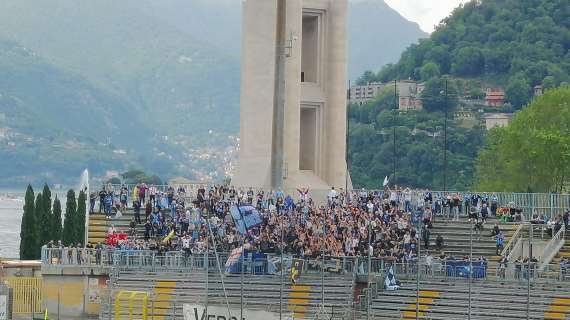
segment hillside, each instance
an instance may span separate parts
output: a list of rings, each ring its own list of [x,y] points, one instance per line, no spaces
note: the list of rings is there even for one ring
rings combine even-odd
[[[239,96],[241,29],[241,0],[169,0],[159,1],[149,0],[99,1],[77,0],[40,1],[30,0],[7,0],[0,2],[0,93],[5,98],[1,111],[3,148],[15,142],[17,147],[9,149],[8,163],[0,171],[0,177],[5,182],[52,176],[54,181],[73,179],[86,164],[96,176],[104,174],[106,170],[120,170],[133,167],[156,173],[166,178],[178,175],[221,179],[235,156],[236,137],[239,129]],[[389,61],[395,61],[401,50],[424,35],[416,25],[407,21],[379,0],[369,0],[351,4],[350,17],[351,57],[350,68],[352,77],[369,68],[376,68]],[[369,32],[392,27],[402,32]],[[49,144],[67,147],[50,152]],[[22,163],[27,163],[36,170],[22,169]],[[72,159],[75,164],[65,166]],[[384,46],[380,51],[372,48]]]
[[[239,79],[239,60],[164,23],[143,11],[144,2],[134,0],[118,1],[105,0],[97,1],[78,0],[45,1],[20,0],[16,1],[1,1],[0,6],[0,16],[3,26],[0,30],[0,36],[17,42],[37,52],[59,67],[82,75],[94,83],[127,99],[136,108],[131,110],[139,116],[147,126],[163,127],[163,134],[174,134],[182,131],[187,134],[212,129],[234,132],[238,129],[234,118],[238,115]]]
[[[440,74],[448,74],[457,77],[478,79],[485,83],[506,88],[509,101],[518,109],[527,103],[531,96],[531,88],[536,85],[543,85],[548,88],[569,81],[570,67],[570,7],[567,0],[474,0],[456,9],[436,30],[429,38],[411,46],[403,53],[398,63],[385,67],[376,74],[372,80],[386,81],[394,79],[409,79],[422,80],[421,69],[428,64],[435,64]]]
[[[404,49],[421,38],[429,36],[422,31],[417,24],[406,20],[396,11],[391,8],[382,0],[367,0],[353,1],[349,0],[349,63],[348,67],[349,79],[355,79],[366,70],[378,68],[388,63],[396,62]],[[178,0],[148,1],[141,1],[140,9],[147,14],[157,18],[167,24],[173,26],[199,40],[213,45],[236,57],[241,56],[241,0],[202,0],[182,1]]]
[[[358,186],[379,187],[385,176],[393,177],[393,161],[395,153],[398,183],[418,187],[443,188],[444,147],[443,132],[445,114],[443,76],[449,80],[449,99],[447,171],[447,189],[468,189],[473,185],[475,160],[483,144],[486,133],[481,126],[482,112],[518,111],[533,98],[533,86],[540,85],[547,89],[559,86],[570,80],[570,7],[567,0],[474,0],[454,10],[431,35],[408,48],[397,63],[386,66],[376,73],[366,71],[359,80],[361,84],[371,81],[388,82],[397,79],[410,79],[425,83],[425,89],[418,97],[422,102],[424,111],[406,112],[394,111],[393,91],[384,93],[366,104],[350,106],[350,165],[354,184]],[[481,104],[469,105],[468,100],[475,96],[484,97],[483,89],[497,87],[505,89],[507,105],[502,108],[487,108]],[[396,125],[396,147],[394,153],[393,130]]]
[[[381,0],[364,0],[356,2],[350,2],[349,10],[349,79],[356,80],[364,71],[378,68],[389,63],[396,63],[405,48],[428,35],[420,29],[418,24],[407,20]]]
[[[167,177],[182,175],[192,178],[200,172],[207,174],[223,172],[224,158],[227,148],[236,142],[227,136],[238,131],[239,77],[239,59],[208,44],[195,40],[189,35],[144,13],[138,1],[57,1],[0,1],[0,18],[3,22],[0,38],[22,49],[16,53],[2,56],[0,77],[1,91],[11,91],[9,96],[22,102],[21,107],[3,111],[5,120],[22,119],[23,107],[33,111],[27,120],[18,121],[22,134],[28,134],[25,139],[37,140],[53,133],[65,140],[79,139],[90,150],[99,150],[95,146],[107,145],[106,151],[86,154],[80,157],[71,149],[62,149],[50,154],[51,160],[40,164],[36,160],[29,163],[38,167],[37,180],[49,173],[54,177],[51,181],[60,182],[75,178],[78,173],[74,165],[62,166],[72,158],[82,168],[88,166],[96,176],[104,174],[106,170],[122,170],[127,167],[139,168]],[[24,175],[31,179],[26,170],[7,169],[21,167],[21,162],[33,155],[49,151],[36,143],[19,145],[6,160],[15,162],[5,165],[0,174],[4,181],[20,181]],[[101,159],[116,150],[120,153],[112,156],[119,159],[111,164]],[[200,155],[209,152],[213,156],[203,160]],[[15,135],[20,141],[25,136]]]
[[[106,146],[101,143],[111,136],[116,137],[116,143],[126,148],[133,145],[135,128],[141,126],[129,112],[132,107],[126,102],[95,87],[83,78],[62,70],[46,62],[33,51],[13,42],[0,41],[0,123],[0,154],[2,154],[2,164],[0,168],[0,180],[2,185],[55,178],[61,175],[75,175],[88,165],[98,171],[103,167],[124,166],[132,157],[115,155],[111,146]]]
[[[381,188],[385,177],[389,178],[391,184],[420,188],[427,188],[442,190],[444,185],[444,113],[440,111],[432,112],[425,111],[401,113],[394,110],[394,94],[392,89],[388,88],[375,100],[361,106],[352,104],[349,109],[349,166],[354,187]],[[479,149],[483,143],[484,128],[477,124],[465,127],[461,121],[450,118],[447,122],[447,173],[446,186],[448,190],[468,190],[472,182],[474,173],[473,163]],[[394,164],[396,168],[396,178],[394,178]]]

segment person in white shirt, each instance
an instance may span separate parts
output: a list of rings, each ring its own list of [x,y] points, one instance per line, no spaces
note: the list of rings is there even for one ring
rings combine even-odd
[[[191,243],[191,239],[187,233],[183,235],[182,242],[182,247],[185,253],[186,258],[188,258],[189,257],[191,253],[191,249],[190,247]]]
[[[367,204],[367,208],[369,213],[372,213],[374,208],[374,206],[371,200],[369,200]]]
[[[331,189],[328,194],[328,202],[329,206],[333,206],[338,196],[338,194],[334,187],[331,187]]]

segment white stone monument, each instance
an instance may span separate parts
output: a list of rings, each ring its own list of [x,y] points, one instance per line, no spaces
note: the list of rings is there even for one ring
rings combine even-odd
[[[345,157],[346,148],[347,10],[347,0],[243,0],[243,41],[240,118],[240,149],[238,166],[232,181],[233,185],[244,187],[282,188],[288,190],[300,187],[315,189],[343,188],[350,184]]]

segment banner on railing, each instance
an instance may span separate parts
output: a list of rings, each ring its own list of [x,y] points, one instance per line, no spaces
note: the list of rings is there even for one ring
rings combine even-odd
[[[227,273],[231,273],[240,272],[238,268],[239,268],[239,263],[243,253],[243,247],[244,246],[233,249],[228,258],[225,264],[225,272]]]
[[[486,270],[487,266],[485,262],[479,261],[470,263],[469,261],[446,261],[446,272],[448,276],[455,277],[460,277],[469,278],[470,270],[472,266],[473,270],[471,270],[471,278],[484,278],[486,275]]]
[[[208,305],[207,312],[207,316],[205,310],[205,306],[192,304],[184,304],[183,307],[184,320],[205,320],[209,319],[224,320],[236,320],[240,319],[240,315],[244,315],[241,320],[275,320],[279,319],[279,314],[271,312],[247,309],[243,309],[243,314],[239,309],[210,305]],[[287,316],[283,319],[287,319],[292,317]]]

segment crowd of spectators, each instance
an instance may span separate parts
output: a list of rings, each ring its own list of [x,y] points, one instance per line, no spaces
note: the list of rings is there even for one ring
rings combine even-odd
[[[166,192],[166,202],[146,200],[140,196],[131,203],[136,217],[130,222],[131,236],[128,240],[118,242],[116,246],[127,249],[183,250],[190,253],[203,252],[209,246],[215,246],[218,251],[226,252],[245,244],[252,250],[267,253],[286,253],[301,257],[315,258],[322,254],[329,256],[348,256],[367,255],[400,261],[416,258],[419,238],[415,227],[426,210],[425,205],[412,205],[405,197],[405,191],[372,192],[360,191],[347,194],[342,190],[331,189],[327,196],[326,204],[318,205],[314,202],[308,189],[298,188],[296,197],[279,191],[266,193],[250,189],[244,192],[228,186],[216,186],[209,189],[199,189],[195,201],[187,203],[183,192]],[[230,213],[231,206],[253,206],[260,215],[261,223],[248,229],[244,234],[240,233]],[[144,228],[144,237],[137,238],[138,228]],[[116,228],[110,227],[109,235],[116,233]],[[112,192],[101,191],[108,197]],[[145,208],[142,220],[141,206]]]
[[[130,193],[125,186],[117,192],[108,187],[99,191],[99,212],[105,212],[109,219],[131,206],[135,217],[130,223],[129,239],[106,244],[125,249],[148,249],[160,251],[182,250],[188,253],[199,253],[214,245],[219,252],[228,252],[244,244],[252,250],[267,253],[286,253],[301,257],[316,258],[323,254],[330,256],[369,256],[399,262],[406,262],[416,259],[419,242],[423,242],[423,248],[430,248],[430,230],[435,220],[440,218],[459,220],[459,214],[464,214],[476,220],[480,227],[485,223],[487,216],[497,214],[498,206],[496,195],[450,193],[443,195],[426,190],[412,190],[408,188],[398,188],[375,191],[358,190],[347,193],[343,190],[330,189],[326,197],[326,203],[319,205],[313,200],[310,189],[300,187],[294,195],[287,195],[280,191],[244,190],[222,185],[199,189],[195,197],[189,200],[183,187],[176,190],[172,187],[158,192],[154,186],[148,187],[144,184],[139,184]],[[230,213],[231,206],[252,206],[259,212],[261,223],[247,230],[245,234],[240,233]],[[439,234],[435,240],[435,247],[440,252],[444,247],[444,238]],[[96,195],[91,194],[91,212],[95,211]],[[504,236],[498,232],[492,236],[504,242]],[[107,233],[111,236],[118,231],[112,226]],[[142,237],[138,237],[138,230],[144,230]]]
[[[432,225],[439,219],[458,220],[461,214],[472,220],[478,239],[489,216],[495,216],[507,221],[523,220],[521,210],[512,204],[502,209],[495,194],[434,194],[428,190],[413,190],[406,188],[387,188],[381,191],[359,190],[348,192],[331,188],[322,204],[315,202],[308,188],[298,188],[294,194],[286,194],[281,191],[244,190],[224,185],[200,188],[190,196],[182,186],[177,189],[171,186],[158,190],[156,186],[138,184],[134,188],[105,186],[98,192],[90,193],[90,214],[104,213],[107,219],[117,219],[126,209],[135,212],[127,230],[110,225],[105,243],[87,244],[87,248],[95,249],[97,264],[101,261],[103,252],[117,250],[153,250],[160,255],[172,251],[182,251],[187,255],[196,254],[215,249],[219,252],[229,252],[243,245],[251,251],[272,254],[285,254],[308,259],[319,259],[321,255],[336,257],[370,256],[387,262],[406,263],[418,259],[418,247],[422,241],[422,249],[434,249],[441,254],[423,253],[426,261],[466,260],[469,256],[451,257],[444,253],[444,239],[439,233],[434,242],[430,241]],[[231,212],[234,207],[255,209],[261,222],[241,233]],[[60,244],[48,243],[48,248],[61,248],[56,258],[62,261],[81,263],[84,259],[81,252],[81,244],[65,247]],[[545,224],[553,233],[568,225],[569,211],[548,220],[537,214],[529,221],[534,224]],[[517,278],[530,274],[527,265],[531,263],[530,277],[536,265],[535,258],[520,258],[513,264]],[[500,256],[505,244],[505,236],[497,222],[491,230],[490,236],[496,239],[496,254]],[[498,266],[499,275],[504,274],[508,264],[506,257],[501,257]],[[570,271],[570,260],[564,259],[559,263],[561,271]]]

